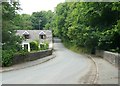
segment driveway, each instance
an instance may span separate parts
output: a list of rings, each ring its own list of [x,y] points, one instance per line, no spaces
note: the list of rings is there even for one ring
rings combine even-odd
[[[91,60],[88,58],[84,56],[73,52],[65,48],[62,43],[58,42],[59,43],[54,43],[55,54],[56,56],[55,58],[45,63],[30,67],[24,69],[16,70],[8,72],[4,72],[2,75],[2,79],[3,84],[76,84],[83,83],[82,77],[83,77],[88,73],[91,68]]]

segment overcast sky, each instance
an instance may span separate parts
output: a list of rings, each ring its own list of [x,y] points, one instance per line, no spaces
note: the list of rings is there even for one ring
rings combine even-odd
[[[20,11],[20,14],[24,13],[28,14],[32,14],[32,12],[42,11],[43,10],[47,11],[50,10],[54,11],[54,9],[57,5],[58,4],[62,2],[65,2],[65,0],[19,0],[19,1],[21,5],[19,6],[24,10]]]

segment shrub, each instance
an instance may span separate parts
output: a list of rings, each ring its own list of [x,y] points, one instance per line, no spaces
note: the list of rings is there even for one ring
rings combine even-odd
[[[46,42],[42,43],[44,44],[40,44],[40,50],[47,50],[49,48],[49,44]]]
[[[3,50],[2,53],[2,66],[5,67],[3,66],[8,66],[12,65],[12,61],[14,52],[12,50],[6,51],[8,50]]]
[[[40,44],[40,50],[45,50],[45,44]]]
[[[29,53],[28,50],[22,50],[20,51],[15,53],[14,56],[17,55],[25,56],[25,55]]]
[[[48,49],[49,47],[49,43],[47,42],[45,42],[45,49]]]
[[[6,67],[11,66],[14,58],[14,56],[19,55],[24,56],[30,52],[23,50],[15,52],[14,50],[2,50],[2,67]]]
[[[35,50],[39,50],[39,46],[38,48],[39,44],[37,41],[32,41],[34,42],[30,42],[30,47],[31,51]]]

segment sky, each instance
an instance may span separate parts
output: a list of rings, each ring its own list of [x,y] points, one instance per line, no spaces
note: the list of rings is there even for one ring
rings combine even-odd
[[[54,11],[54,9],[57,5],[58,4],[62,2],[65,2],[65,0],[19,0],[20,4],[20,7],[23,9],[18,13],[22,14],[26,13],[24,14],[32,14],[32,12],[43,11],[43,10],[46,11],[50,10]]]

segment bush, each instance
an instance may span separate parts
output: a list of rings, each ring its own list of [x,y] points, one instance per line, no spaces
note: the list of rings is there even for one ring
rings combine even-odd
[[[49,47],[49,43],[46,42],[45,45],[45,49],[48,49]]]
[[[29,53],[28,50],[22,50],[20,51],[15,53],[14,56],[17,55],[25,56],[25,55]]]
[[[46,42],[42,44],[40,44],[40,50],[47,50],[49,48],[49,44]]]
[[[14,50],[2,50],[2,67],[6,67],[11,66],[14,58],[14,56],[19,55],[24,56],[30,52],[23,50],[15,52]]]
[[[12,65],[12,61],[14,52],[11,50],[7,51],[9,50],[3,50],[2,53],[2,65],[3,67]]]
[[[34,42],[30,42],[30,47],[31,51],[35,50],[39,50],[39,46],[38,48],[39,44],[37,41],[32,41]]]

